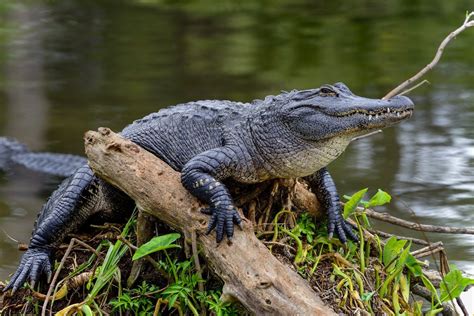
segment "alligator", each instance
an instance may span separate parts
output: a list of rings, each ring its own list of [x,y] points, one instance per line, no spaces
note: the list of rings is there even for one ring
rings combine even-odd
[[[217,100],[208,100],[185,103],[166,108],[135,121],[122,130],[121,135],[149,151],[180,172],[183,186],[192,194],[210,206],[206,209],[210,216],[207,233],[216,230],[216,242],[221,242],[225,236],[231,241],[234,231],[234,225],[241,225],[241,218],[235,207],[228,189],[223,181],[227,179],[245,184],[258,183],[271,179],[303,177],[327,211],[329,236],[336,234],[343,244],[349,239],[358,240],[350,225],[341,216],[341,206],[335,184],[326,166],[340,155],[353,138],[393,125],[411,116],[414,109],[412,101],[404,96],[397,96],[387,100],[366,98],[354,95],[343,82],[306,90],[294,90],[247,103]],[[43,275],[51,276],[51,256],[54,249],[68,233],[76,229],[92,215],[107,210],[113,213],[120,212],[130,200],[126,195],[96,176],[85,163],[60,185],[43,207],[36,221],[28,249],[23,255],[17,270],[4,290],[17,289],[29,279],[32,286]]]
[[[15,139],[6,137],[0,137],[0,170],[7,171],[14,165],[20,165],[32,170],[62,177],[67,177],[71,175],[80,167],[87,163],[87,159],[80,156],[70,154],[39,152],[33,152],[24,144]]]

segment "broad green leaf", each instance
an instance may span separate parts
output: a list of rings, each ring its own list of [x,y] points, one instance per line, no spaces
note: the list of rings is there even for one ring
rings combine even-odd
[[[347,202],[345,203],[344,208],[343,217],[346,219],[353,213],[362,199],[366,192],[367,192],[368,188],[365,188],[353,194]]]
[[[367,203],[364,203],[364,207],[369,208],[377,206],[381,206],[385,204],[390,203],[391,199],[391,196],[386,192],[380,189],[378,189],[377,193],[374,195],[372,197]]]
[[[413,255],[409,254],[407,258],[405,263],[407,267],[412,273],[415,277],[420,277],[422,274],[422,268],[418,261]]]
[[[383,262],[386,267],[390,264],[394,262],[394,260],[399,254],[401,252],[407,241],[408,240],[398,240],[394,237],[391,237],[387,242],[383,250]]]
[[[396,261],[396,268],[404,268],[408,257],[411,254],[409,253],[411,244],[410,242],[406,248],[404,248],[399,257]]]
[[[176,233],[172,233],[164,235],[155,237],[148,242],[144,244],[138,248],[133,256],[132,260],[136,260],[152,253],[163,250],[171,248],[180,248],[180,246],[172,243],[180,238],[180,234]]]
[[[463,291],[464,291],[465,287],[471,284],[474,284],[474,279],[467,278],[463,276],[460,270],[456,269],[451,271],[447,274],[445,276],[440,284],[440,291],[441,301],[443,302],[451,300],[460,296]]]

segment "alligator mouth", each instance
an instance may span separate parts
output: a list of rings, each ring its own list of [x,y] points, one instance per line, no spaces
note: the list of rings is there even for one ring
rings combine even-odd
[[[411,116],[413,112],[413,108],[397,109],[387,107],[379,110],[372,110],[358,109],[337,115],[337,116],[342,117],[349,117],[357,115],[362,115],[366,117],[369,121],[376,120],[380,118],[388,118],[403,119]]]

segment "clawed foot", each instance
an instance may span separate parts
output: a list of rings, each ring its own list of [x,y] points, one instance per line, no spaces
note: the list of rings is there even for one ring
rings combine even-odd
[[[23,255],[19,266],[17,270],[11,278],[9,284],[5,287],[3,291],[11,289],[15,292],[19,288],[28,280],[33,288],[35,284],[39,279],[44,272],[46,274],[49,282],[51,278],[52,273],[52,269],[50,259],[50,252],[45,249],[34,248],[26,251]]]
[[[328,228],[329,238],[333,238],[335,232],[339,239],[342,243],[347,243],[347,237],[358,243],[359,239],[358,237],[354,232],[351,226],[348,222],[344,220],[342,216],[340,215],[339,210],[333,212],[338,212],[336,216],[330,216],[334,214],[329,213],[329,217]]]
[[[235,208],[231,204],[230,207],[211,207],[201,210],[202,213],[206,214],[211,216],[206,234],[209,234],[215,227],[216,231],[216,239],[217,243],[222,242],[225,233],[229,241],[232,241],[234,230],[234,224],[238,225],[242,230],[242,220],[239,214]]]

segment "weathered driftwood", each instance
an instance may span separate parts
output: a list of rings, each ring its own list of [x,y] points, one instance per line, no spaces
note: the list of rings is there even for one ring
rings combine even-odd
[[[255,236],[250,222],[245,222],[243,231],[236,230],[232,245],[223,242],[217,247],[214,234],[204,235],[208,218],[200,213],[201,204],[181,186],[179,173],[173,170],[166,164],[145,150],[105,128],[100,128],[98,132],[88,132],[85,136],[85,147],[91,168],[100,176],[125,192],[136,201],[137,206],[142,210],[157,217],[162,221],[176,229],[185,232],[195,231],[198,237],[197,241],[208,263],[224,282],[223,297],[239,300],[244,306],[257,315],[266,314],[295,315],[334,315],[333,311],[323,303],[319,297],[297,273],[277,260],[270,252]],[[314,197],[301,199],[314,211],[317,202]],[[297,185],[294,190],[306,191],[303,186]]]

